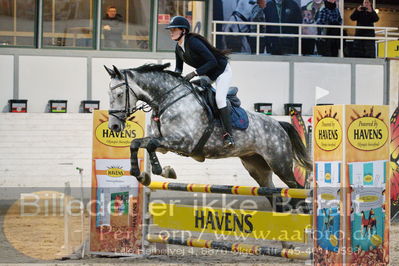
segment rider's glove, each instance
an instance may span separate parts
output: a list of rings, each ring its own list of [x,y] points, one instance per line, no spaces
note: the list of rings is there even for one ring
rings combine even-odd
[[[197,76],[197,73],[196,72],[192,72],[188,74],[183,78],[187,81],[189,81],[196,76]]]

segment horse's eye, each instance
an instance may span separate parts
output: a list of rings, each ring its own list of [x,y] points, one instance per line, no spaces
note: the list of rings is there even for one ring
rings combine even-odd
[[[116,98],[122,98],[123,94],[122,92],[120,94],[119,92],[116,96],[118,97]]]

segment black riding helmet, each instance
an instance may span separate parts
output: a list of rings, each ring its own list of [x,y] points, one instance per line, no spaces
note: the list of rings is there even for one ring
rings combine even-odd
[[[182,28],[187,30],[188,33],[190,30],[190,25],[189,21],[185,18],[181,16],[174,16],[171,20],[169,24],[166,28],[166,29],[175,28]]]

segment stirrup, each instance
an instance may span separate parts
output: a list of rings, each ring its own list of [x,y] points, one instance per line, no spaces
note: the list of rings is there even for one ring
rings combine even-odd
[[[229,133],[225,133],[223,136],[223,146],[226,148],[230,148],[234,147],[235,143],[233,138]]]

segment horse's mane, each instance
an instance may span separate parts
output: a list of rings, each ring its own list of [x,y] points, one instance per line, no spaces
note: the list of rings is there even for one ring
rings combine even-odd
[[[173,71],[168,70],[164,70],[170,66],[170,63],[166,63],[164,64],[145,64],[139,67],[135,68],[128,69],[139,73],[158,72],[164,72],[176,77],[181,77],[181,74]]]

